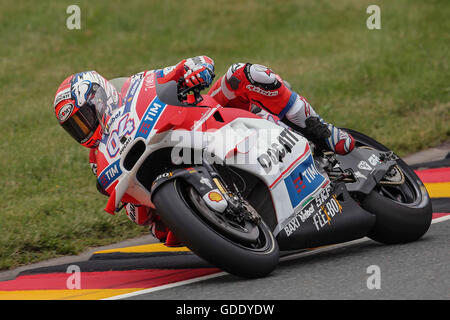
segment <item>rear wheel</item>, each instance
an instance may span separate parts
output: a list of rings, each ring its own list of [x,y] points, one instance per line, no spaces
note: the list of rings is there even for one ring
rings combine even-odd
[[[399,159],[395,168],[397,172],[393,172],[392,177],[387,177],[363,200],[361,204],[364,209],[376,215],[376,223],[368,236],[372,239],[379,242],[389,244],[410,242],[418,239],[426,233],[431,223],[432,217],[432,210],[430,198],[423,184],[420,179],[415,173],[403,160]],[[367,147],[376,149],[382,151],[390,151],[388,148],[371,138],[353,130],[345,129],[348,132],[355,138],[356,142],[355,147]],[[396,179],[394,175],[401,177]]]
[[[162,219],[169,229],[189,248],[200,257],[214,265],[228,272],[242,277],[253,278],[265,276],[274,270],[278,263],[279,255],[278,245],[269,228],[262,220],[256,222],[245,219],[240,220],[214,211],[208,208],[203,200],[193,188],[181,180],[175,179],[160,186],[153,196],[153,202],[156,206]]]

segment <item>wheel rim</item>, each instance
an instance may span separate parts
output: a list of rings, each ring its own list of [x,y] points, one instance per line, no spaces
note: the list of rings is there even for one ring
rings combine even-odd
[[[416,189],[409,179],[409,176],[402,185],[377,185],[376,189],[377,189],[378,193],[391,200],[405,205],[412,205],[416,204],[420,200],[417,193],[416,194]]]
[[[212,210],[208,208],[205,202],[195,190],[192,186],[188,188],[188,193],[191,201],[201,215],[222,232],[230,236],[239,241],[250,243],[257,241],[259,234],[257,226],[253,225],[248,221],[245,220],[240,223],[231,219],[229,219],[220,213]]]
[[[198,217],[211,229],[223,238],[235,244],[248,250],[259,252],[265,252],[273,247],[273,243],[267,239],[270,235],[261,228],[260,224],[256,225],[252,224],[252,231],[251,229],[248,220],[244,226],[231,223],[220,223],[225,221],[219,217],[220,216],[210,210],[206,205],[203,200],[191,186],[177,183],[177,189],[181,197],[186,204],[193,212]],[[276,241],[272,237],[272,242]]]

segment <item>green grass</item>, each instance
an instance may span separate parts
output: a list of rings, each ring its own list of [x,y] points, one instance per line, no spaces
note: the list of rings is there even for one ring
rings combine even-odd
[[[94,69],[109,78],[174,64],[186,57],[205,54],[215,59],[218,77],[234,62],[253,62],[267,65],[293,84],[294,88],[308,99],[317,111],[327,120],[339,126],[352,128],[368,134],[403,155],[440,143],[450,138],[449,111],[450,78],[449,74],[450,4],[447,0],[422,1],[402,0],[390,1],[356,0],[326,1],[268,1],[173,1],[50,1],[0,0],[0,173],[2,204],[0,211],[0,270],[61,255],[76,254],[90,246],[101,245],[140,235],[147,230],[130,223],[123,213],[113,216],[102,212],[107,200],[95,190],[95,177],[91,174],[87,161],[87,150],[77,145],[58,125],[53,113],[52,102],[59,83],[71,73]],[[377,3],[381,8],[382,30],[366,29],[366,6]],[[66,7],[75,3],[81,7],[81,30],[67,30],[66,25]]]

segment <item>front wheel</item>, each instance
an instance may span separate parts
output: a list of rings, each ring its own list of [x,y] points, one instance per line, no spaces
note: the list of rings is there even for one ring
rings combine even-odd
[[[153,202],[157,208],[162,220],[171,231],[190,249],[200,257],[223,270],[235,275],[248,278],[254,278],[266,276],[276,268],[279,258],[279,250],[278,245],[272,233],[266,224],[261,219],[259,222],[245,221],[238,222],[230,220],[226,217],[207,208],[202,199],[191,186],[180,180],[175,179],[164,184],[157,189],[153,197]]]
[[[402,183],[381,183],[363,200],[361,204],[364,209],[376,215],[376,222],[368,237],[376,241],[387,244],[403,243],[416,240],[423,236],[429,228],[432,218],[432,210],[431,201],[425,187],[418,176],[414,172],[402,159],[397,159],[397,170],[403,177]],[[367,147],[376,149],[382,151],[390,151],[389,149],[375,140],[361,133],[352,130],[344,129],[348,132],[355,138],[356,143],[355,147]]]

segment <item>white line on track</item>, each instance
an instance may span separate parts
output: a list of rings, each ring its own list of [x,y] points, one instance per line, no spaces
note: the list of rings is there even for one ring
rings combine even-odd
[[[229,274],[226,272],[220,272],[209,275],[195,278],[173,283],[152,288],[137,291],[129,293],[111,297],[103,299],[101,300],[117,300],[131,297],[154,292],[177,287],[189,284],[203,281],[227,275]],[[366,237],[359,239],[338,244],[330,245],[307,251],[303,251],[299,253],[291,254],[280,258],[280,261],[287,261],[327,251],[338,248],[360,243],[367,241],[372,239]],[[442,217],[436,218],[432,220],[431,224],[442,222],[450,219],[450,214]]]
[[[108,298],[102,299],[103,300],[117,300],[135,296],[149,293],[166,289],[172,288],[189,284],[219,277],[224,276],[228,274],[227,272],[219,272],[212,274],[208,275],[190,279],[165,285],[147,289],[137,291]]]

